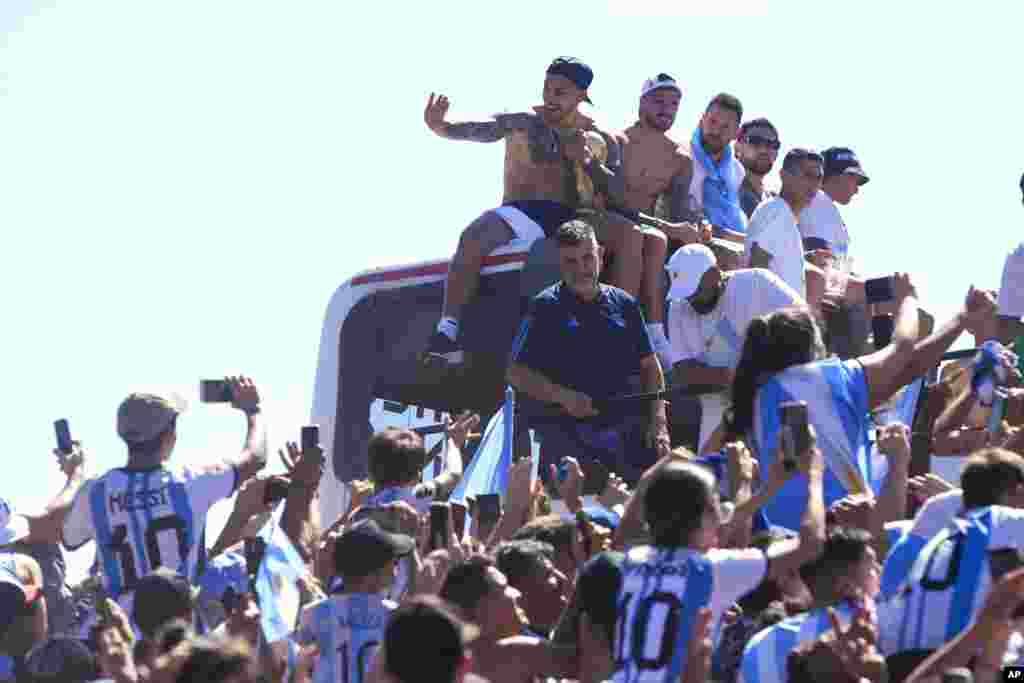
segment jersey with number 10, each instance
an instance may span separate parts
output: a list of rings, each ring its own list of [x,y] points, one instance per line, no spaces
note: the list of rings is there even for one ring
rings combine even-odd
[[[196,584],[206,565],[205,522],[208,510],[216,502],[233,494],[237,483],[237,470],[225,465],[207,470],[186,469],[174,471],[161,467],[142,469],[117,468],[87,482],[77,493],[63,528],[64,543],[72,551],[92,539],[97,542],[97,557],[106,589],[115,599],[132,593],[139,579],[160,567],[169,568]]]
[[[733,602],[759,585],[764,577],[767,565],[764,554],[757,550],[713,550],[706,554],[691,549],[640,546],[630,549],[621,567],[622,581],[618,599],[615,645],[615,671],[612,679],[614,683],[675,683],[684,672],[693,625],[700,608],[710,608],[714,625]]]
[[[336,595],[308,606],[303,613],[296,639],[301,644],[317,643],[319,652],[314,671],[314,683],[364,683],[373,662],[376,649],[383,639],[384,628],[396,603],[382,599],[379,594],[351,593]]]

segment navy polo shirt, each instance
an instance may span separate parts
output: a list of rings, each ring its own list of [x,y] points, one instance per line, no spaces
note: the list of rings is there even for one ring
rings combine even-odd
[[[535,295],[512,349],[512,361],[530,368],[555,383],[599,400],[630,392],[629,378],[639,372],[641,358],[654,353],[641,310],[636,299],[620,289],[600,284],[600,294],[592,302],[584,302],[562,281]]]

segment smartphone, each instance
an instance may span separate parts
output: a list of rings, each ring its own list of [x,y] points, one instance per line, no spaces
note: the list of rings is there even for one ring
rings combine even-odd
[[[895,324],[894,317],[890,315],[877,315],[872,318],[871,323],[875,349],[879,350],[889,345],[892,339]]]
[[[779,415],[781,427],[780,439],[782,439],[783,457],[784,466],[787,472],[792,472],[797,469],[800,454],[806,451],[810,444],[810,433],[808,425],[807,403],[803,401],[782,402],[779,406]]]
[[[319,429],[318,425],[310,425],[302,427],[301,434],[301,447],[303,451],[311,450],[319,447],[320,445]]]
[[[73,442],[69,428],[69,424],[67,419],[59,419],[54,422],[54,426],[56,438],[57,448],[61,453],[67,454],[71,454],[73,450]]]
[[[430,550],[440,549],[447,547],[447,540],[450,536],[449,525],[449,504],[441,502],[432,502],[430,508]]]
[[[266,548],[266,543],[264,539],[259,537],[249,537],[244,540],[244,553],[247,571],[250,581],[254,581],[258,573],[259,568],[264,556]]]
[[[895,298],[893,282],[893,278],[889,275],[888,277],[876,278],[866,280],[864,284],[865,292],[865,299],[867,304],[876,304],[891,301]]]
[[[452,523],[457,537],[462,538],[465,533],[465,528],[467,509],[465,505],[461,503],[454,502],[450,503],[452,515]]]
[[[288,483],[284,480],[276,478],[272,478],[267,481],[264,496],[264,504],[267,505],[278,502],[288,497]]]
[[[481,494],[476,497],[476,509],[480,525],[483,526],[492,526],[498,522],[501,514],[501,499],[500,494]]]
[[[993,583],[997,581],[1004,575],[1024,566],[1024,557],[1021,550],[1017,549],[1002,549],[989,552],[989,564]],[[1013,615],[1013,619],[1019,619],[1024,618],[1024,602],[1018,605]]]
[[[225,380],[200,380],[200,400],[204,403],[230,403],[233,399],[230,384]]]

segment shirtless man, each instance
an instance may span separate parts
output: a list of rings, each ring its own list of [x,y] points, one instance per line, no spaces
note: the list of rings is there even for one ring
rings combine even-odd
[[[447,139],[486,142],[506,141],[503,206],[485,212],[464,230],[449,269],[442,316],[425,355],[425,360],[440,359],[449,363],[460,363],[464,354],[458,342],[458,317],[461,309],[476,293],[482,261],[487,254],[516,238],[530,242],[553,234],[560,225],[576,217],[578,208],[601,208],[601,198],[619,162],[619,147],[611,136],[598,130],[592,121],[577,110],[581,102],[590,102],[586,92],[594,77],[591,69],[577,59],[557,58],[548,67],[544,83],[543,105],[530,112],[497,115],[492,121],[455,123],[445,120],[449,104],[447,97],[430,95],[424,114],[425,123],[436,134]],[[610,213],[602,226],[595,225],[600,240],[616,255],[610,282],[635,297],[639,293],[643,239],[638,227],[620,216]]]
[[[611,211],[620,213],[636,223],[643,225],[643,260],[641,297],[644,305],[650,336],[664,368],[670,357],[670,346],[664,331],[665,309],[665,287],[664,268],[668,246],[674,250],[686,244],[708,241],[711,237],[711,225],[689,222],[689,191],[692,178],[692,162],[679,145],[666,135],[674,123],[682,96],[681,88],[670,75],[663,73],[645,81],[641,90],[638,120],[621,135],[623,159],[620,174],[625,182],[620,195],[610,197]],[[654,217],[659,197],[667,208],[668,221]]]

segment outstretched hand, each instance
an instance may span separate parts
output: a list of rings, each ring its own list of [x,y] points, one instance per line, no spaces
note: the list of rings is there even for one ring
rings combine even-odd
[[[446,117],[449,107],[449,101],[446,95],[431,93],[424,111],[424,120],[427,126],[436,133],[441,134],[446,124]]]

